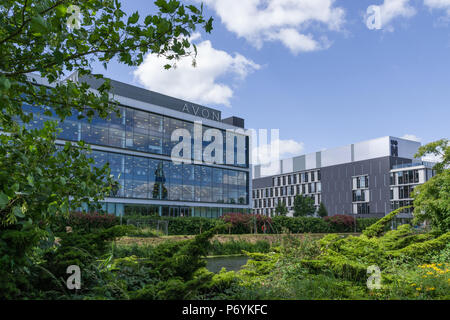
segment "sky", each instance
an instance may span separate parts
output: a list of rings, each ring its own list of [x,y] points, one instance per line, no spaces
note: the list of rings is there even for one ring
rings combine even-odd
[[[404,137],[426,143],[450,136],[450,0],[203,0],[206,17],[212,16],[214,20],[211,35],[200,31],[191,35],[191,40],[198,46],[197,66],[192,68],[192,60],[187,58],[177,63],[177,68],[167,71],[162,68],[168,61],[149,54],[141,66],[133,68],[111,62],[107,70],[96,64],[93,72],[101,73],[110,78],[221,110],[223,118],[234,115],[245,119],[245,128],[260,129],[279,129],[281,159],[384,136]],[[142,17],[155,11],[154,7],[143,0],[122,0],[123,10],[130,14],[137,10]],[[200,4],[197,0],[182,2]]]

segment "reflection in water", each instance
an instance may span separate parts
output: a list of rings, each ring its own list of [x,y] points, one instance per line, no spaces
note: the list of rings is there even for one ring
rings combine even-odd
[[[230,257],[222,257],[206,258],[207,263],[206,267],[210,272],[217,273],[223,268],[224,268],[228,271],[239,271],[243,265],[247,264],[248,257],[246,256],[232,256]]]

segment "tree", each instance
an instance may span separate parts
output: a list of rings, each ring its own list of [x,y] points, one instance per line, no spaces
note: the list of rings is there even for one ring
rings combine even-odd
[[[324,204],[322,203],[324,202],[321,202],[318,210],[318,214],[320,217],[324,217],[328,216],[328,213]]]
[[[313,214],[315,211],[314,200],[310,197],[305,196],[301,195],[297,195],[294,199],[294,215],[295,217],[300,216],[307,216]]]
[[[276,213],[282,216],[286,216],[288,212],[288,209],[284,201],[279,201],[276,206],[275,211]]]
[[[437,174],[423,184],[415,187],[413,193],[414,203],[414,222],[417,223],[426,221],[430,222],[432,228],[437,231],[443,233],[450,231],[450,171],[449,167],[450,161],[450,149],[449,140],[444,139],[428,144],[419,148],[418,153],[414,156],[418,158],[428,154],[442,157],[442,160],[437,163],[433,168]]]
[[[111,59],[129,66],[139,66],[147,53],[165,56],[169,62],[164,68],[171,68],[179,58],[191,56],[195,65],[196,46],[189,42],[191,33],[200,25],[207,33],[212,30],[212,19],[205,20],[201,8],[191,5],[184,5],[179,1],[155,0],[156,13],[141,18],[137,11],[128,17],[121,9],[121,3],[117,0],[23,0],[17,1],[5,0],[0,5],[0,129],[8,135],[0,135],[0,256],[0,291],[2,297],[18,297],[21,291],[26,290],[26,280],[28,258],[38,242],[51,237],[51,221],[57,214],[65,214],[85,203],[95,205],[116,188],[108,167],[95,168],[89,157],[89,148],[82,142],[75,144],[68,143],[62,148],[55,147],[55,140],[58,132],[56,123],[46,122],[43,128],[30,130],[23,126],[32,120],[34,114],[25,112],[24,105],[40,106],[46,115],[52,112],[62,121],[73,114],[91,119],[95,113],[104,118],[117,109],[109,97],[110,83],[106,78],[96,91],[91,91],[88,84],[69,80],[61,81],[67,72],[77,71],[80,77],[85,76],[103,77],[92,74],[92,64],[99,61],[106,68]],[[36,79],[37,75],[45,80],[49,86],[39,85]],[[51,110],[43,107],[50,106]]]

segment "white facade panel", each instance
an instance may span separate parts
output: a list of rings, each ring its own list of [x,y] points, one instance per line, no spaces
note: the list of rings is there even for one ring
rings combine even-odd
[[[323,167],[336,165],[351,162],[351,145],[350,145],[345,146],[331,149],[325,150],[321,152],[321,166]]]
[[[421,183],[421,184],[425,182],[425,170],[427,169],[421,169],[423,170],[419,170],[419,183]]]
[[[390,137],[383,137],[379,138],[354,144],[354,161],[359,161],[388,156],[390,155]]]
[[[316,153],[305,154],[305,169],[308,170],[317,168],[316,157]]]
[[[293,172],[293,158],[291,158],[282,160],[281,159],[282,163],[282,173],[289,173]]]
[[[421,145],[421,143],[419,142],[397,138],[391,138],[397,141],[398,141],[398,156],[403,158],[414,159],[414,156],[418,149]]]

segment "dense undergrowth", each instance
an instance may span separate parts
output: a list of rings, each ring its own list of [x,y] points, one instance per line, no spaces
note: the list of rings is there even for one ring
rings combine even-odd
[[[178,241],[168,241],[155,245],[115,245],[114,238],[139,234],[143,231],[133,226],[115,225],[104,228],[92,228],[82,224],[54,231],[57,237],[54,244],[44,240],[30,257],[32,261],[29,269],[19,274],[21,278],[1,290],[1,298],[13,299],[450,299],[449,289],[450,263],[450,233],[419,232],[409,225],[403,225],[395,230],[386,231],[386,227],[395,216],[394,212],[366,228],[360,236],[327,235],[318,240],[308,236],[300,238],[289,235],[280,236],[279,241],[271,244],[265,240],[252,243],[238,240],[223,243],[211,240],[215,234],[227,232],[229,225],[221,224],[188,240]],[[229,255],[246,253],[249,259],[246,265],[238,272],[223,270],[217,274],[207,271],[204,257],[214,255]],[[81,289],[69,290],[66,283],[68,276],[66,272],[69,265],[78,265],[81,270]],[[371,290],[367,287],[369,265],[380,269],[380,288]]]

